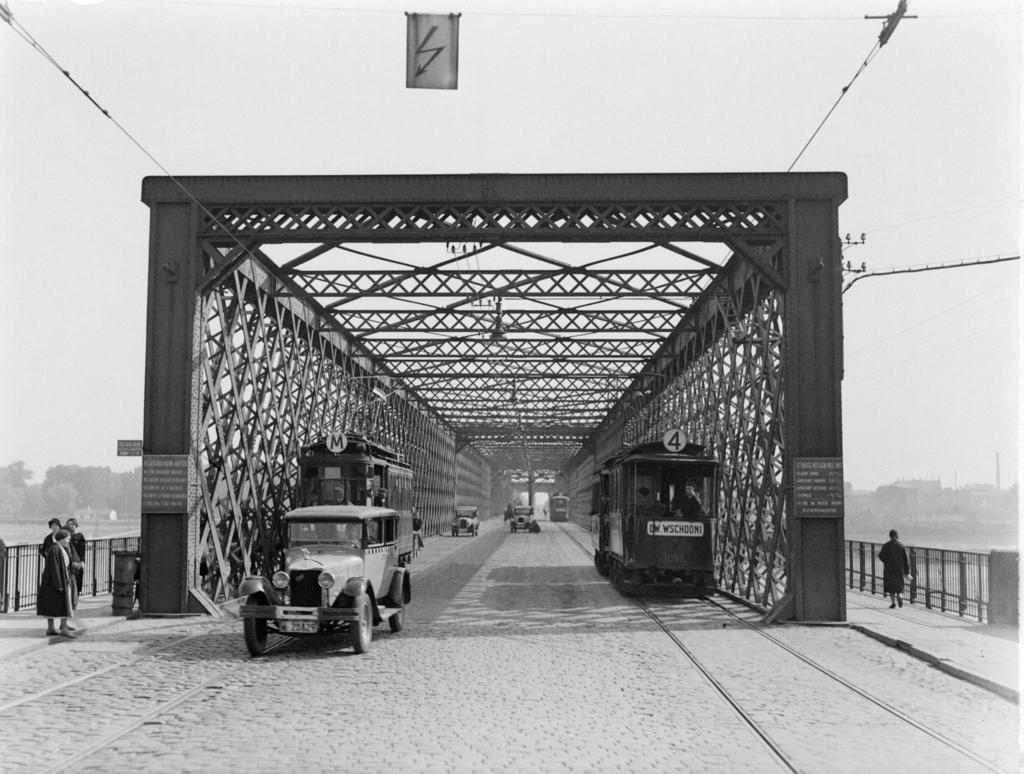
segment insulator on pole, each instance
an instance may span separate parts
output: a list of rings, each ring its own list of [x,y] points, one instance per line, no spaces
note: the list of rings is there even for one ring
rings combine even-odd
[[[907,0],[899,0],[898,6],[895,12],[886,17],[886,21],[879,36],[879,47],[883,46],[888,42],[900,21],[906,15],[907,7]]]

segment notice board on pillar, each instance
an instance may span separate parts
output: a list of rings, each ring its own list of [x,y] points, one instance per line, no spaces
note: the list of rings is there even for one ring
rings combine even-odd
[[[142,496],[141,508],[143,513],[184,513],[188,511],[188,481],[189,455],[144,455],[142,462]]]
[[[794,458],[794,494],[795,516],[807,518],[844,518],[844,488],[842,458],[830,458]]]

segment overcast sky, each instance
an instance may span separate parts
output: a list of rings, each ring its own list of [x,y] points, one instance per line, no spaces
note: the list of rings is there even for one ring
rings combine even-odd
[[[503,0],[424,5],[338,0],[32,2],[12,0],[14,18],[165,168],[176,175],[303,174],[687,172],[785,172],[868,55],[883,23],[862,17],[894,12],[898,0],[750,2]],[[162,170],[11,27],[0,24],[0,257],[0,466],[22,459],[40,480],[51,465],[74,464],[129,469],[140,461],[116,456],[116,440],[142,437],[149,210],[140,201],[141,180]],[[1019,254],[1019,172],[1020,20],[1015,0],[910,0],[910,13],[849,89],[793,171],[843,171],[849,177],[849,198],[840,209],[840,232],[867,240],[846,250],[846,258],[874,270]],[[944,486],[996,482],[997,455],[1003,488],[1019,479],[1020,261],[978,267],[860,280],[844,295],[845,375],[843,390],[845,478],[860,490],[904,478],[941,478]],[[458,91],[405,89],[405,12],[462,12]]]

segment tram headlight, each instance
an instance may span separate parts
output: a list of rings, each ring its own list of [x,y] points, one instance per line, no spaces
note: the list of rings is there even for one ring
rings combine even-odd
[[[329,589],[335,584],[335,578],[333,574],[327,571],[320,572],[317,583],[323,589]]]
[[[276,571],[272,577],[271,582],[274,587],[280,589],[284,589],[288,587],[289,581],[289,574],[285,571]]]

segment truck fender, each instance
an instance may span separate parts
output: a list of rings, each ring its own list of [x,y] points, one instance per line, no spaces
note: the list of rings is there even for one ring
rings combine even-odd
[[[246,576],[239,585],[238,590],[238,596],[243,599],[251,595],[258,594],[265,596],[268,604],[274,604],[277,599],[277,594],[275,590],[267,579],[261,576]]]
[[[365,579],[360,577],[350,577],[346,582],[344,587],[342,593],[353,599],[366,591],[367,585]]]
[[[411,601],[411,597],[408,580],[408,570],[403,567],[399,567],[394,570],[388,590],[387,598],[393,602],[407,603]]]

